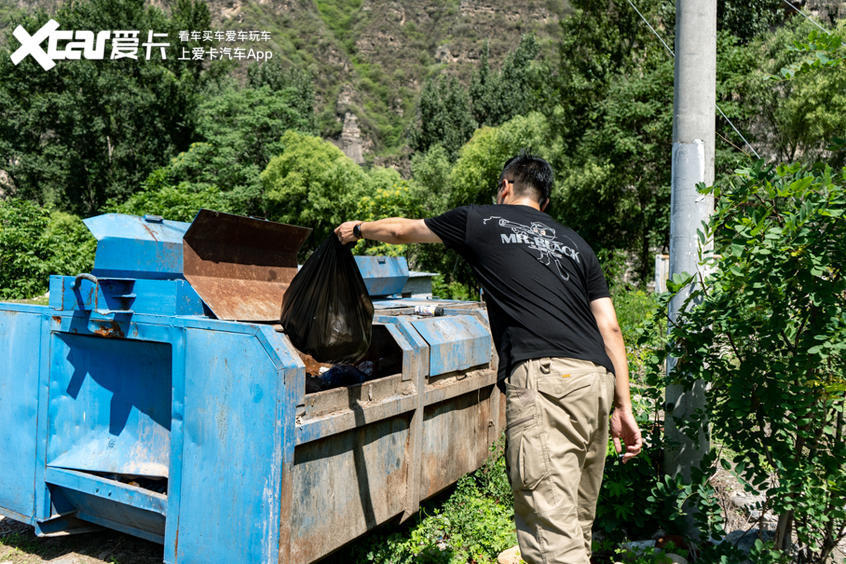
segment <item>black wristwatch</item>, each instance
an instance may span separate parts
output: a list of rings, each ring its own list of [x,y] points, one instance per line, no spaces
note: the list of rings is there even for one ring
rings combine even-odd
[[[354,236],[358,239],[362,239],[363,237],[360,226],[361,226],[361,223],[357,223],[353,228],[353,232]]]

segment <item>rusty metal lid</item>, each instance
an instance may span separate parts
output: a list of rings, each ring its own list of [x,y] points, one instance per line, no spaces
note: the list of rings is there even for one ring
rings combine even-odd
[[[279,321],[283,297],[291,281],[297,272],[297,252],[312,230],[307,228],[201,209],[183,237],[183,271],[185,277],[218,319],[244,321]]]

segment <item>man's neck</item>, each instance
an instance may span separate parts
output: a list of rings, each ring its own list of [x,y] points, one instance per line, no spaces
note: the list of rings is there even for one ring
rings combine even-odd
[[[522,197],[520,198],[516,198],[512,200],[509,200],[502,202],[505,205],[521,205],[530,207],[540,211],[540,207],[539,203],[535,200],[531,198]]]

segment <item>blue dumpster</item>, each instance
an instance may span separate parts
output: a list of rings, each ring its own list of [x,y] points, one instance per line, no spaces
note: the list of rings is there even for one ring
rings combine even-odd
[[[486,312],[478,303],[399,298],[409,273],[404,258],[358,257],[358,264],[375,305],[373,343],[366,358],[376,367],[365,382],[306,394],[306,358],[293,347],[278,323],[282,297],[297,268],[296,255],[309,229],[202,210],[191,224],[111,213],[85,220],[98,242],[94,270],[78,276],[51,276],[49,306],[0,303],[0,514],[33,525],[39,536],[108,527],[163,544],[164,562],[312,562],[383,522],[416,514],[420,502],[481,465],[504,424],[503,400],[497,389]],[[442,305],[442,316],[419,315],[422,306]]]

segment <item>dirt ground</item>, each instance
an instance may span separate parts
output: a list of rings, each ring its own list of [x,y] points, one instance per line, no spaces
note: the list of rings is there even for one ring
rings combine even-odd
[[[162,560],[162,549],[160,545],[117,532],[106,531],[46,538],[36,537],[32,527],[4,517],[0,516],[0,564],[24,564],[48,562],[52,564],[160,564]]]

